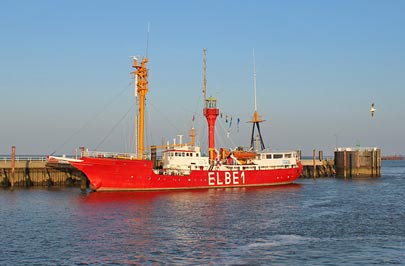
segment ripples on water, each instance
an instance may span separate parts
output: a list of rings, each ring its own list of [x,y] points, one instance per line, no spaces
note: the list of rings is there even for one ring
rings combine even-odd
[[[376,179],[346,180],[329,178],[299,180],[296,185],[262,188],[158,192],[82,193],[77,189],[39,189],[0,191],[0,265],[205,265],[405,265],[405,166],[405,162],[383,161],[383,177]]]

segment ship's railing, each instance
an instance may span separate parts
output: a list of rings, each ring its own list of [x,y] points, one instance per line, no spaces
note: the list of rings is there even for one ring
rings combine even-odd
[[[101,158],[107,158],[126,159],[136,159],[137,157],[135,153],[125,153],[109,152],[91,151],[83,151],[82,154],[82,156],[86,157]]]

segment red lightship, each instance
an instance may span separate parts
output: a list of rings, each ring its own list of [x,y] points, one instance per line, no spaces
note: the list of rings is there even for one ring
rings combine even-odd
[[[135,71],[137,91],[139,101],[137,132],[137,152],[133,154],[82,151],[81,159],[72,159],[50,156],[50,160],[66,161],[81,171],[88,177],[92,190],[102,191],[137,190],[141,191],[154,190],[174,190],[212,188],[239,187],[279,185],[293,183],[301,174],[303,168],[297,151],[279,152],[265,151],[260,131],[259,123],[263,121],[255,110],[252,121],[253,125],[251,147],[249,151],[239,149],[232,151],[222,148],[218,151],[215,147],[215,124],[219,111],[216,98],[206,98],[206,59],[204,50],[204,105],[203,113],[207,120],[208,126],[208,156],[202,155],[200,148],[195,145],[194,127],[190,132],[191,141],[183,144],[181,137],[179,143],[169,144],[161,147],[151,146],[151,156],[146,156],[144,150],[144,118],[145,98],[148,91],[148,70],[146,66],[149,61],[144,57],[139,65],[135,57],[133,64]],[[262,147],[261,151],[253,151],[253,138],[255,125],[258,129]],[[157,148],[161,148],[162,159],[158,162],[156,154]]]

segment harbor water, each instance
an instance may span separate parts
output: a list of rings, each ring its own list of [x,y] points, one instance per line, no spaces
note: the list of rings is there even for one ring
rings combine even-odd
[[[78,188],[26,189],[0,190],[0,265],[290,265],[405,265],[405,161],[383,161],[381,178],[345,179],[326,178],[298,180],[296,184],[276,187],[158,192],[126,192],[82,193]]]

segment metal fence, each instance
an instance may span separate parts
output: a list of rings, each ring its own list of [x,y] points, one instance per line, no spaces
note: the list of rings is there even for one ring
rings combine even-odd
[[[15,159],[15,161],[45,161],[47,160],[47,156],[16,156]],[[2,161],[6,162],[11,161],[11,156],[0,156],[0,161]]]

